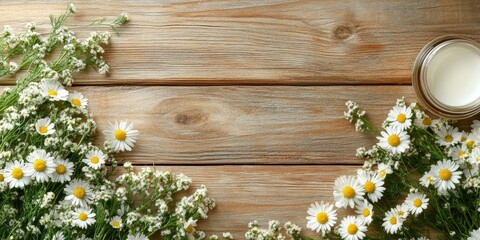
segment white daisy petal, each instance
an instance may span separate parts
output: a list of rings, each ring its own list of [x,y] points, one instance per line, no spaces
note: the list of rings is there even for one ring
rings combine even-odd
[[[391,152],[394,154],[399,154],[404,152],[408,149],[410,144],[410,140],[408,134],[399,128],[388,127],[384,129],[386,132],[381,133],[382,137],[376,137],[379,141],[378,145],[382,148]]]
[[[363,186],[357,181],[356,177],[352,176],[342,176],[337,178],[335,182],[334,190],[333,194],[336,202],[335,206],[339,208],[346,208],[349,207],[354,209],[355,203],[363,202],[363,196],[365,192]]]
[[[91,212],[93,211],[92,210],[88,208],[77,208],[72,214],[72,219],[74,224],[81,228],[85,229],[96,222],[95,218],[96,214]]]
[[[130,129],[133,128],[133,124],[125,121],[121,121],[120,123],[116,122],[110,124],[104,132],[106,139],[106,144],[116,152],[131,151],[134,144],[138,135],[138,131]]]
[[[35,124],[35,128],[38,134],[39,133],[41,135],[50,135],[54,133],[55,133],[54,124],[52,123],[50,118],[46,117],[46,118],[39,119]]]
[[[65,200],[70,202],[74,205],[82,207],[87,207],[92,201],[93,195],[92,197],[92,192],[91,188],[88,183],[82,180],[75,179],[66,185],[66,186],[64,190],[66,195]]]
[[[306,212],[311,216],[307,216],[307,227],[316,232],[324,236],[331,231],[332,227],[335,225],[337,218],[336,210],[333,210],[333,204],[324,203],[323,200],[321,203],[315,202],[315,204],[311,204],[311,207]]]
[[[63,101],[67,100],[68,96],[68,91],[64,89],[63,85],[59,82],[58,81],[49,79],[50,80],[42,80],[40,83],[40,89],[42,90],[42,94],[46,97],[52,101]]]
[[[69,94],[68,97],[68,102],[70,102],[72,106],[84,109],[86,108],[88,104],[88,100],[80,93],[76,91],[73,91],[75,92]]]
[[[342,238],[348,240],[354,240],[363,239],[366,235],[367,227],[364,225],[363,220],[354,216],[348,216],[341,221],[339,228],[339,232]]]

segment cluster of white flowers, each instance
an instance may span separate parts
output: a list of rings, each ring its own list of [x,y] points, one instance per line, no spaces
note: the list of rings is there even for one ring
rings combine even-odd
[[[363,120],[363,116],[364,118],[366,112],[360,109],[357,103],[356,103],[352,101],[347,101],[345,105],[347,106],[347,112],[344,113],[345,118],[351,123],[355,124],[356,130],[359,131],[366,131],[368,127],[366,126],[364,121]]]
[[[286,240],[288,236],[291,240],[298,240],[302,239],[300,235],[301,232],[301,228],[294,224],[290,222],[286,222],[283,227],[285,230],[285,234],[282,233],[282,227],[278,221],[273,220],[268,223],[268,228],[265,229],[260,227],[259,223],[256,221],[250,222],[248,225],[248,230],[245,234],[245,239],[250,240]]]

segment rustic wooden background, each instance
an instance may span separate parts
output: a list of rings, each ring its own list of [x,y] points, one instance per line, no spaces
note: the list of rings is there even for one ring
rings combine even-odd
[[[410,78],[412,63],[420,49],[433,38],[447,34],[461,34],[480,41],[480,2],[475,0],[404,1],[350,0],[277,0],[147,1],[88,1],[76,1],[78,12],[71,24],[78,25],[77,35],[84,36],[93,29],[80,26],[105,16],[110,20],[122,12],[128,12],[132,21],[120,30],[121,36],[114,36],[105,56],[111,65],[111,73],[106,78],[92,71],[78,75],[75,89],[83,92],[88,98],[101,131],[109,121],[124,119],[133,121],[142,134],[134,152],[121,155],[122,159],[129,160],[139,166],[152,165],[178,173],[183,172],[194,179],[194,186],[206,184],[219,205],[199,227],[209,233],[231,232],[241,240],[249,221],[256,219],[264,223],[271,219],[294,221],[305,228],[307,207],[314,201],[333,201],[332,190],[333,182],[338,175],[353,174],[363,161],[354,157],[356,147],[371,146],[375,139],[360,134],[343,118],[344,102],[350,99],[356,101],[369,111],[369,115],[378,126],[396,99],[405,96],[408,101],[415,101]],[[8,24],[19,30],[28,21],[36,21],[41,29],[48,29],[48,15],[63,13],[67,2],[51,1],[3,1],[0,6],[0,25]],[[13,79],[0,80],[1,85],[13,85]]]

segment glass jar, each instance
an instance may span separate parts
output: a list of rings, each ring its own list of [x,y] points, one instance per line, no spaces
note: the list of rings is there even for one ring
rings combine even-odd
[[[412,81],[415,92],[420,103],[428,110],[434,114],[447,119],[462,119],[470,117],[480,113],[480,44],[466,37],[455,35],[450,35],[437,38],[428,43],[419,53],[413,65]]]

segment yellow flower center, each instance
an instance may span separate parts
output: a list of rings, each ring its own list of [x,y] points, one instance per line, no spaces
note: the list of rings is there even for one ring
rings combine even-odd
[[[401,210],[399,210],[398,213],[399,216],[403,216],[405,212]]]
[[[450,170],[446,169],[441,169],[439,172],[439,176],[441,180],[447,181],[451,179],[452,174]]]
[[[433,182],[433,178],[431,176],[427,176],[429,177],[426,177],[426,181],[429,182]]]
[[[422,121],[422,124],[426,126],[430,126],[431,124],[431,119],[429,117],[425,117]]]
[[[39,132],[42,134],[46,134],[48,132],[48,128],[45,126],[40,126],[39,128]]]
[[[80,199],[83,199],[85,196],[85,192],[84,188],[80,187],[78,187],[74,189],[73,194],[76,197]]]
[[[465,153],[464,151],[459,151],[457,155],[459,159],[460,158],[462,157],[466,154]]]
[[[65,174],[66,170],[67,170],[65,165],[58,165],[56,168],[56,173],[59,174]]]
[[[94,156],[90,159],[91,163],[96,164],[100,163],[99,162],[99,158],[96,156]]]
[[[24,174],[22,169],[18,167],[13,169],[11,175],[12,173],[12,177],[18,180],[22,178],[23,178],[23,176]]]
[[[4,180],[4,176],[1,172],[0,174],[0,182],[3,182]]]
[[[396,147],[400,144],[400,140],[398,136],[395,134],[393,134],[389,136],[387,140],[388,144],[392,146],[392,147]]]
[[[114,132],[114,136],[117,140],[121,141],[124,141],[126,138],[126,132],[120,129],[118,129]]]
[[[480,162],[480,156],[478,156],[477,158],[476,156],[476,161],[477,163]]]
[[[381,177],[385,177],[387,172],[385,171],[387,170],[384,169],[380,170],[380,175]]]
[[[351,186],[347,186],[343,188],[343,194],[345,198],[350,199],[354,197],[355,195],[355,191]]]
[[[422,200],[418,198],[413,201],[413,205],[418,208],[422,205]]]
[[[88,219],[88,215],[84,212],[81,212],[78,217],[78,219],[82,221],[86,221]]]
[[[321,224],[324,224],[328,222],[328,215],[324,212],[319,212],[317,215],[317,222]]]
[[[186,228],[187,233],[191,234],[191,232],[192,234],[194,230],[192,225],[191,224],[187,226],[189,227]]]
[[[52,97],[53,96],[57,96],[57,91],[53,89],[48,91],[48,95]]]
[[[374,192],[376,187],[374,183],[371,181],[366,181],[366,183],[364,185],[365,191],[368,193],[372,193]]]
[[[112,225],[114,228],[119,228],[120,226],[120,222],[118,221],[114,221],[113,220]]]
[[[368,208],[364,208],[366,209],[363,209],[362,214],[365,218],[371,215],[369,214],[371,213],[369,209]]]
[[[46,167],[46,162],[42,159],[36,159],[34,162],[33,166],[35,171],[40,172],[41,172],[45,171]]]
[[[76,98],[75,98],[71,100],[71,102],[73,105],[78,107],[81,106],[81,102],[80,99]]]
[[[466,144],[468,149],[471,150],[474,148],[475,142],[474,140],[471,140],[466,143],[468,144]]]
[[[450,135],[446,135],[444,138],[445,141],[448,142],[452,142],[453,141],[453,137]]]
[[[402,113],[397,116],[397,121],[400,123],[405,123],[406,119],[406,118],[405,114]]]
[[[461,142],[464,142],[468,139],[464,136],[461,137]]]
[[[358,228],[355,224],[351,223],[353,224],[349,224],[347,228],[347,230],[350,235],[355,235],[357,233],[358,229]]]
[[[397,221],[396,217],[392,216],[389,221],[390,223],[390,224],[394,225],[398,222]]]

